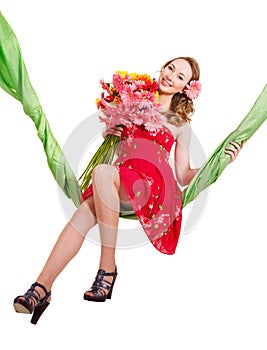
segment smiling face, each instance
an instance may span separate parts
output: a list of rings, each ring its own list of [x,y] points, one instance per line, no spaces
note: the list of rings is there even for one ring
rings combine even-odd
[[[167,95],[173,95],[178,92],[181,92],[191,79],[192,77],[192,70],[190,64],[186,60],[182,59],[175,59],[167,65],[161,69],[160,75],[158,80],[160,93]]]

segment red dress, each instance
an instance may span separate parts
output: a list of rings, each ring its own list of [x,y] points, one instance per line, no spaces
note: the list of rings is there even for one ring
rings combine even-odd
[[[133,125],[129,127],[125,127],[121,135],[121,140],[118,147],[118,157],[114,164],[117,168],[119,172],[121,182],[136,214],[144,230],[152,244],[161,252],[167,254],[174,254],[178,241],[180,232],[182,216],[182,200],[181,191],[174,177],[173,171],[168,161],[171,149],[174,142],[174,137],[168,128],[164,126],[156,133],[150,133],[142,126]],[[93,193],[91,184],[83,194],[83,201]]]

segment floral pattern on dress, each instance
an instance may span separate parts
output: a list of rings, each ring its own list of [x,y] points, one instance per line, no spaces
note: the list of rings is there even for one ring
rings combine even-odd
[[[169,162],[170,151],[174,142],[174,138],[168,128],[164,126],[156,133],[150,133],[142,126],[132,125],[124,128],[118,150],[119,154],[115,164],[120,174],[121,181],[134,209],[137,216],[143,228],[149,239],[156,248],[163,253],[168,254],[174,254],[178,241],[180,232],[182,216],[182,200],[181,193]]]
[[[174,176],[173,171],[169,163],[169,158],[171,149],[174,143],[174,137],[168,128],[164,126],[156,132],[151,133],[142,125],[136,125],[132,124],[124,127],[118,147],[118,157],[113,164],[119,171],[121,182],[143,229],[154,247],[164,254],[174,254],[176,249],[180,233],[182,217],[182,200],[181,191]],[[83,195],[83,200],[93,194],[92,185],[90,185]]]

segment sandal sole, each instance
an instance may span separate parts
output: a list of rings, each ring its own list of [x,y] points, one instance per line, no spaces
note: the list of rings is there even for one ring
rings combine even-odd
[[[14,303],[14,305],[13,305],[16,312],[19,313],[30,314],[30,311],[25,307],[21,304],[19,303]]]
[[[104,302],[107,300],[105,299],[101,299],[95,298],[88,296],[84,296],[84,300],[88,301],[99,302]]]

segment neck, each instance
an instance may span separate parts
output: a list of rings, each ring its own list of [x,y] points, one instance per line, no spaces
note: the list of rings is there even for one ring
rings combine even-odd
[[[171,107],[170,106],[173,95],[169,95],[161,94],[160,95],[158,100],[162,107],[167,110]]]

